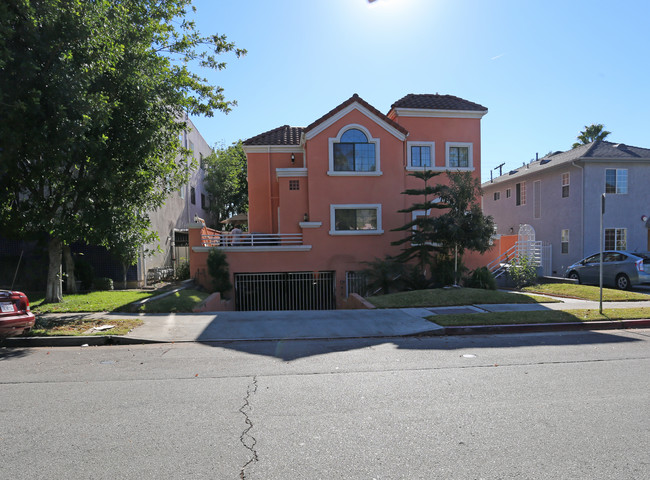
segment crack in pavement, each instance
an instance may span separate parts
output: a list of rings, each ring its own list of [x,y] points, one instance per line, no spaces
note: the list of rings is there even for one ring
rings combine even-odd
[[[251,396],[257,392],[257,376],[253,376],[252,383],[248,385],[246,395],[244,399],[244,403],[239,410],[245,418],[245,423],[247,426],[240,436],[240,441],[245,448],[251,452],[251,457],[242,467],[240,471],[240,480],[246,480],[246,468],[253,463],[258,461],[258,456],[255,447],[257,442],[254,436],[250,435],[250,430],[254,427],[249,415],[252,410],[250,403]]]

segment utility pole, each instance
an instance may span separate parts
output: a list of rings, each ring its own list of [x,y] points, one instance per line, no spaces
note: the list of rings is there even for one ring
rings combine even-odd
[[[602,304],[603,294],[602,292],[603,288],[603,253],[604,237],[603,222],[603,218],[605,211],[605,203],[606,195],[604,192],[601,197],[600,229],[600,260],[599,283],[600,296],[599,307],[599,312],[602,316],[603,310]]]

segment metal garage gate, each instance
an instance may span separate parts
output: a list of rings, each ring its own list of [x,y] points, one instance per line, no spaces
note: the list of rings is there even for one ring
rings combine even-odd
[[[241,311],[270,310],[327,310],[336,308],[335,293],[335,271],[326,271],[324,272],[289,272],[267,273],[243,273],[234,275],[236,310]]]

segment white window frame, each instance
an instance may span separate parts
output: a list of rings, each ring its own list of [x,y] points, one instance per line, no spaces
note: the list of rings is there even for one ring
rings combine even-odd
[[[412,171],[435,170],[435,142],[429,142],[407,141],[407,164],[406,171]],[[430,158],[431,165],[429,167],[415,166],[412,165],[411,152],[412,147],[429,147],[431,153]]]
[[[526,181],[519,181],[515,186],[515,198],[516,206],[522,206],[526,205],[527,196],[526,193]],[[516,185],[520,185],[519,192],[519,199],[517,199]]]
[[[500,199],[500,191],[495,191],[493,195],[493,200],[495,201],[499,201]]]
[[[605,228],[603,234],[604,236],[603,241],[603,245],[605,245],[605,250],[618,250],[620,251],[627,250],[627,228]],[[607,234],[608,231],[614,231],[614,248],[608,248],[606,244]],[[625,244],[619,247],[618,242],[618,236],[619,232],[624,232]]]
[[[614,194],[619,195],[624,195],[628,194],[629,190],[629,180],[628,169],[608,168],[605,171],[605,184],[603,192],[607,193],[609,196]],[[609,171],[614,169],[616,177],[615,182],[614,188],[615,186],[615,192],[607,192],[607,171]],[[623,189],[619,187],[619,179],[622,175],[618,172],[625,172],[625,192],[619,191]]]
[[[342,235],[380,235],[384,233],[382,226],[382,204],[330,204],[330,227],[329,234],[337,236]],[[351,230],[339,231],[335,229],[335,213],[337,209],[377,209],[377,228],[374,230]]]
[[[565,172],[561,174],[561,197],[564,198],[569,198],[570,194],[570,172]],[[564,187],[567,187],[567,194],[565,197],[564,192]],[[566,179],[566,184],[565,181],[565,177]]]
[[[562,229],[561,232],[561,244],[560,253],[563,254],[569,254],[570,242],[570,233],[569,229]],[[564,252],[562,247],[565,243],[566,245],[566,252]]]
[[[507,188],[506,191],[506,198],[511,198],[511,188]]]
[[[380,166],[380,138],[373,138],[367,128],[359,124],[348,124],[341,129],[335,138],[328,138],[329,168],[327,175],[332,176],[381,176],[382,174]],[[345,132],[352,129],[357,129],[364,133],[368,139],[368,143],[375,145],[375,154],[376,170],[374,171],[361,172],[351,171],[334,171],[334,144],[339,143],[342,136]]]
[[[473,143],[469,142],[446,142],[445,147],[445,165],[446,169],[450,170],[459,171],[474,171],[473,158]],[[454,167],[450,166],[450,147],[468,147],[468,167]]]

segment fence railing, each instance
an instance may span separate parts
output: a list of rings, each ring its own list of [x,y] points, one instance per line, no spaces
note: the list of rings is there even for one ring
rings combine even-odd
[[[245,233],[233,235],[231,232],[218,232],[214,233],[203,233],[201,236],[203,246],[216,247],[259,247],[280,246],[303,245],[303,238],[301,233],[274,234],[256,233]]]
[[[532,264],[536,266],[542,266],[543,256],[542,241],[518,241],[506,251],[490,262],[486,266],[491,273],[496,277],[500,276],[504,271],[504,267],[518,260],[523,257],[528,257]]]

